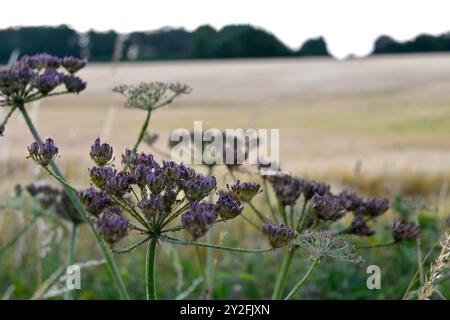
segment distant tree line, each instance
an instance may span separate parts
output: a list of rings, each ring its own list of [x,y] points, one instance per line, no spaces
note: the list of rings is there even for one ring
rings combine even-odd
[[[236,58],[272,57],[307,56],[330,56],[324,39],[320,37],[306,41],[299,50],[292,50],[286,46],[272,34],[264,30],[248,25],[230,25],[218,30],[207,25],[199,27],[194,32],[189,32],[183,29],[165,28],[149,32],[133,32],[127,35],[119,34],[115,31],[103,32],[90,31],[85,33],[79,33],[66,25],[55,27],[48,27],[44,26],[12,28],[0,30],[0,63],[7,62],[13,51],[20,55],[31,54],[44,51],[59,56],[70,55],[87,57],[91,61],[105,61],[118,60],[122,61],[139,60]]]
[[[408,41],[402,42],[398,42],[392,38],[388,36],[384,35],[379,37],[375,42],[373,54],[380,54],[403,53],[416,53],[437,52],[441,52],[450,51],[450,33],[445,33],[441,35],[435,36],[424,34],[419,35],[413,39]]]
[[[208,25],[201,26],[191,33],[184,29],[164,28],[149,32],[133,32],[129,34],[119,34],[115,31],[99,32],[91,30],[85,33],[80,33],[65,25],[55,27],[44,26],[12,28],[0,30],[0,64],[7,63],[13,51],[18,55],[33,54],[37,52],[47,52],[59,56],[71,55],[87,57],[91,61],[121,61],[144,60],[188,59],[240,58],[309,56],[326,57],[330,56],[326,43],[322,37],[307,40],[299,50],[292,50],[285,45],[272,34],[262,29],[247,25],[230,25],[218,30]],[[375,41],[373,54],[428,52],[450,51],[450,32],[439,36],[420,35],[410,41],[398,42],[388,36],[381,36]]]

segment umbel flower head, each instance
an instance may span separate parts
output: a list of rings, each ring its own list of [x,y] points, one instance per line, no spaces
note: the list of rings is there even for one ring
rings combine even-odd
[[[415,226],[411,224],[405,220],[401,219],[397,219],[394,221],[393,230],[393,235],[395,242],[399,243],[407,241],[414,240],[420,237],[420,228],[419,226]]]
[[[106,167],[96,166],[90,169],[89,170],[89,174],[91,182],[96,186],[101,189],[105,188],[107,181],[114,176],[115,176],[116,172],[113,168],[109,167]]]
[[[192,205],[192,209],[182,215],[181,220],[184,229],[188,231],[194,240],[199,238],[206,234],[209,229],[214,223],[217,217],[217,206],[214,204],[202,202],[202,203],[197,202]]]
[[[187,178],[182,179],[181,185],[187,199],[191,202],[197,202],[203,199],[209,195],[216,187],[216,178],[213,176],[204,176],[197,173],[193,173]]]
[[[62,59],[64,68],[69,72],[64,74],[64,70],[58,71],[61,64],[61,58],[44,53],[32,56],[25,56],[7,68],[0,70],[0,105],[13,105],[17,103],[25,103],[36,100],[47,95],[59,86],[63,84],[66,86],[67,92],[78,93],[86,88],[86,83],[73,74],[78,71],[86,65],[86,61],[71,57],[66,57]]]
[[[127,100],[126,99],[125,107],[147,110],[151,110],[171,103],[176,97],[182,94],[187,94],[191,92],[191,88],[186,85],[178,83],[174,84],[168,84],[160,82],[153,82],[149,83],[141,83],[135,86],[129,85],[122,85],[116,87],[112,90],[125,96]]]
[[[239,200],[240,201],[244,203],[251,201],[253,197],[263,190],[261,190],[261,186],[260,184],[248,182],[242,183],[238,180],[235,184],[231,186],[227,186],[235,195]]]
[[[266,236],[270,243],[273,248],[278,248],[283,247],[291,243],[298,235],[296,231],[287,226],[283,224],[278,225],[270,223],[264,223],[261,228],[262,233]]]
[[[316,195],[322,196],[330,192],[330,186],[327,184],[320,182],[312,180],[301,179],[302,191],[304,196],[306,200],[310,200],[311,199]]]
[[[119,241],[128,234],[128,229],[129,221],[123,217],[121,210],[116,207],[111,207],[104,210],[100,217],[96,222],[96,228],[98,232],[108,244],[113,245]]]
[[[35,141],[28,147],[29,155],[28,157],[33,159],[36,163],[46,168],[52,160],[56,157],[58,153],[58,149],[55,145],[53,140],[51,138],[47,138],[43,143]]]
[[[382,199],[374,198],[368,198],[370,199],[365,199],[356,209],[354,212],[357,215],[359,215],[371,217],[378,217],[384,214],[389,208],[389,200],[386,198]]]
[[[99,138],[97,138],[94,143],[91,147],[90,155],[91,159],[95,161],[97,165],[101,166],[105,166],[110,161],[111,161],[113,153],[113,149],[109,144],[105,143],[102,144]]]
[[[216,203],[217,207],[217,211],[220,217],[224,220],[228,220],[233,219],[242,213],[243,209],[239,200],[233,192],[220,190],[219,193],[219,198]]]

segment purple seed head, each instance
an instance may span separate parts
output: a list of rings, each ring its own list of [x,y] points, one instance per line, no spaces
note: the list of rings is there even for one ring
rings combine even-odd
[[[65,75],[63,79],[63,82],[68,92],[73,93],[79,93],[85,89],[86,87],[86,82],[79,78],[79,77],[72,75]]]
[[[228,220],[232,219],[236,217],[242,213],[243,209],[239,200],[233,192],[220,190],[219,193],[219,198],[216,203],[217,207],[217,211],[220,217],[224,220]]]
[[[86,208],[88,212],[92,214],[93,216],[98,217],[103,211],[105,209],[111,205],[112,203],[106,192],[102,191],[97,191],[92,187],[82,192],[81,191],[79,196],[81,201]]]
[[[394,221],[393,228],[393,235],[395,242],[399,243],[417,239],[420,237],[421,231],[419,226],[415,226],[411,224],[405,220],[401,219],[397,219]]]
[[[196,202],[201,200],[208,196],[216,187],[217,184],[215,176],[204,176],[200,174],[195,174],[197,175],[192,176],[187,179],[183,180],[182,184],[182,188],[184,192],[187,199],[191,202]]]
[[[153,194],[157,194],[161,193],[164,189],[168,181],[168,180],[165,174],[162,170],[163,169],[155,169],[154,171],[149,173],[146,177],[146,183],[148,187]]]
[[[350,226],[348,233],[360,236],[370,236],[374,234],[375,232],[374,230],[370,228],[364,220],[362,216],[358,215],[356,215],[353,220]]]
[[[217,217],[217,208],[215,204],[207,203],[197,203],[199,202],[193,204],[192,209],[182,215],[181,220],[184,229],[186,229],[191,235],[194,240],[199,238],[206,234],[209,229],[213,224]]]
[[[51,161],[56,157],[58,153],[58,149],[55,145],[53,140],[51,138],[47,138],[43,143],[37,142],[33,142],[28,148],[29,153],[29,157],[33,159],[35,162],[44,167],[48,166]]]
[[[280,248],[285,246],[291,243],[298,235],[296,231],[287,226],[283,224],[278,225],[266,222],[262,225],[261,230],[265,237],[266,236],[270,243],[273,248]]]
[[[37,70],[49,68],[50,69],[57,69],[59,68],[61,63],[61,59],[55,56],[51,55],[47,53],[42,53],[30,57],[26,57],[26,61],[30,68],[37,69],[39,69]]]
[[[90,156],[92,160],[96,162],[97,165],[101,166],[105,166],[110,161],[111,161],[113,153],[113,149],[111,145],[104,143],[102,144],[99,138],[97,138],[94,143],[91,147]]]
[[[108,180],[113,177],[115,176],[115,171],[110,167],[104,167],[96,166],[90,169],[89,170],[89,174],[91,182],[96,186],[101,189],[104,189]]]
[[[121,210],[116,207],[112,207],[104,210],[100,217],[96,222],[96,228],[98,232],[106,242],[112,246],[126,236],[128,232],[129,221],[123,217]]]
[[[149,199],[140,201],[138,205],[138,206],[142,211],[147,218],[147,219],[151,219],[155,217],[159,217],[161,215],[165,213],[164,198],[162,195],[152,195]]]
[[[41,94],[46,95],[48,94],[61,84],[64,78],[64,75],[54,69],[48,68],[50,69],[46,69],[44,73],[36,75],[36,76],[34,80],[34,86]]]
[[[303,190],[303,194],[306,200],[308,201],[313,198],[314,195],[317,195],[322,196],[330,192],[330,186],[327,184],[312,180],[301,179],[302,188]]]
[[[164,160],[163,163],[162,169],[170,182],[175,182],[181,179],[182,179],[186,178],[189,174],[189,170],[182,164],[177,164],[176,162]]]
[[[344,217],[347,212],[343,206],[339,198],[335,196],[330,193],[327,193],[322,196],[317,194],[313,196],[312,201],[312,206],[314,213],[319,220],[332,221],[336,221]]]
[[[253,197],[261,191],[261,187],[260,184],[253,183],[249,182],[242,183],[239,181],[237,181],[236,184],[230,187],[228,186],[229,190],[231,190],[239,200],[243,203],[249,202]]]
[[[338,196],[341,202],[341,203],[346,210],[349,211],[355,212],[361,205],[363,203],[363,199],[359,197],[356,193],[350,191],[344,190]]]
[[[364,200],[355,211],[355,215],[359,215],[371,217],[378,217],[382,215],[389,210],[389,200],[386,198],[381,199],[375,198],[370,198],[365,200]]]
[[[72,56],[67,56],[62,59],[62,65],[70,74],[74,74],[86,66],[87,62],[85,59],[82,59],[76,58]]]
[[[131,185],[136,183],[136,180],[132,177],[130,173],[126,171],[122,171],[117,173],[111,177],[106,181],[105,191],[120,198],[124,196],[125,194],[126,193],[131,191]]]
[[[290,175],[284,174],[282,175],[274,175],[269,177],[269,180],[279,200],[283,206],[289,205],[293,207],[302,193],[302,185],[301,180]]]

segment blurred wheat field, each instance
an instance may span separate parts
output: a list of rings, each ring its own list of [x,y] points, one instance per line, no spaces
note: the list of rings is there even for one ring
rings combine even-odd
[[[161,149],[167,148],[168,135],[176,128],[192,129],[194,120],[203,120],[203,128],[280,128],[280,158],[283,169],[302,175],[350,185],[372,192],[396,191],[414,194],[427,194],[443,192],[450,181],[450,54],[433,55],[387,56],[357,60],[337,61],[329,59],[285,59],[190,61],[106,64],[91,64],[79,74],[88,82],[88,89],[78,96],[45,99],[38,105],[27,106],[42,135],[54,137],[60,149],[59,162],[75,184],[86,185],[86,170],[91,164],[88,153],[90,145],[97,136],[115,145],[116,155],[133,143],[146,114],[138,110],[124,110],[122,97],[111,92],[112,87],[119,84],[146,81],[178,81],[188,83],[195,90],[187,97],[183,97],[168,108],[160,110],[153,115],[150,130],[161,135],[157,145]],[[26,159],[26,147],[32,139],[22,119],[17,113],[8,124],[5,135],[0,141],[0,191],[11,190],[15,182],[26,182],[36,179],[30,173],[37,173],[35,165]]]

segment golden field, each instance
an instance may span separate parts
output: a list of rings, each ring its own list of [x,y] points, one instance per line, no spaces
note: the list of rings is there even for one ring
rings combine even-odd
[[[90,145],[97,136],[115,145],[116,157],[125,147],[133,145],[146,113],[139,110],[127,110],[123,108],[123,97],[110,91],[117,84],[153,81],[178,81],[188,83],[194,90],[189,96],[181,98],[168,108],[159,110],[152,116],[150,131],[160,133],[158,147],[165,150],[169,133],[176,128],[193,129],[193,120],[203,120],[203,128],[280,128],[280,156],[282,168],[304,176],[324,179],[337,184],[349,184],[372,193],[391,191],[425,195],[445,193],[450,179],[450,54],[389,56],[343,61],[327,59],[285,59],[190,61],[106,64],[91,64],[79,74],[88,84],[88,88],[78,96],[50,98],[28,107],[41,133],[54,138],[60,149],[59,162],[75,185],[87,185],[87,169],[91,164],[88,153]],[[26,160],[26,147],[33,140],[20,116],[16,114],[7,126],[5,136],[0,139],[0,191],[10,190],[15,183],[31,181],[39,171],[31,161]]]

